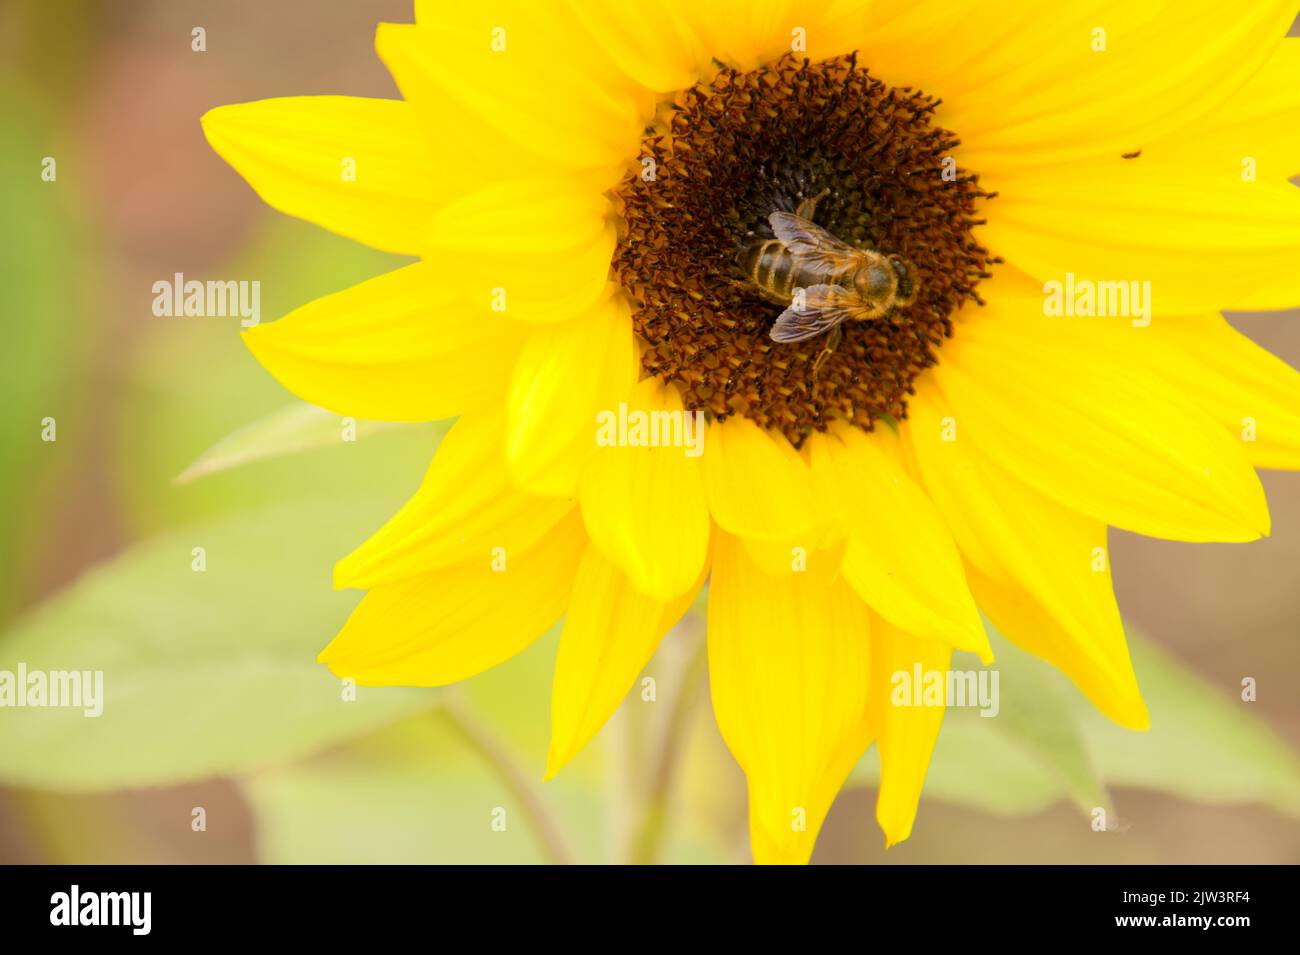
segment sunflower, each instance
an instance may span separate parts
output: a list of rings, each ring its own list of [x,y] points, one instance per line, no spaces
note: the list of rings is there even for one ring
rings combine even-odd
[[[1149,725],[1112,591],[1107,527],[1181,541],[1250,541],[1270,532],[1258,467],[1300,468],[1300,375],[1232,329],[1219,309],[1287,308],[1300,302],[1300,195],[1287,180],[1300,169],[1300,40],[1285,40],[1295,4],[1084,2],[1051,9],[1027,0],[787,2],[573,0],[564,4],[416,5],[414,25],[380,24],[375,44],[404,98],[299,97],[219,107],[202,118],[209,144],[274,208],[414,262],[244,333],[253,355],[295,395],[341,414],[403,422],[457,417],[413,499],[335,570],[335,585],[369,591],[320,660],[361,684],[447,685],[507,660],[564,618],[554,677],[548,774],[563,768],[617,708],[665,635],[707,588],[707,664],[716,723],[748,781],[751,846],[758,862],[805,862],[845,776],[874,741],[882,764],[876,816],[889,845],[908,838],[944,708],[893,706],[894,674],[950,669],[954,649],[992,658],[980,612],[1015,643],[1060,668],[1107,717],[1137,731]],[[897,258],[914,288],[873,317],[840,322],[841,337],[778,343],[769,334],[782,309],[738,263],[753,243],[771,241],[776,212],[799,215],[853,250]],[[598,440],[608,417],[703,425],[701,453],[619,424],[620,441]]]

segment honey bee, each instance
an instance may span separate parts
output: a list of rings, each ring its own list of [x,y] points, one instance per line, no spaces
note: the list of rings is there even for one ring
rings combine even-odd
[[[781,344],[801,342],[829,332],[828,342],[814,364],[814,373],[836,348],[842,336],[841,324],[846,320],[871,321],[887,317],[894,309],[909,305],[916,300],[917,282],[913,268],[903,257],[851,246],[810,220],[816,205],[830,190],[825,190],[818,196],[801,201],[794,213],[775,211],[767,218],[776,239],[756,238],[744,245],[738,258],[748,281],[768,300],[787,306],[771,328],[770,337]]]

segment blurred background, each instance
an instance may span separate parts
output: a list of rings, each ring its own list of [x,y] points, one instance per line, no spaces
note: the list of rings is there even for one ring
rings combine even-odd
[[[588,750],[554,781],[543,783],[555,633],[504,666],[454,690],[362,689],[353,701],[315,660],[357,598],[329,590],[330,566],[381,524],[416,489],[443,426],[384,429],[361,423],[357,441],[342,441],[338,419],[303,408],[254,362],[238,339],[238,318],[155,318],[152,283],[173,277],[261,281],[263,321],[391,268],[401,262],[274,213],[205,145],[197,118],[216,104],[301,94],[398,95],[371,46],[377,21],[411,21],[409,0],[345,3],[167,0],[68,4],[7,0],[0,4],[0,195],[6,215],[0,269],[6,300],[0,454],[0,668],[103,669],[107,694],[104,716],[87,720],[78,711],[0,709],[0,862],[456,862],[617,861],[736,862],[748,860],[743,779],[717,736],[700,663],[701,627],[688,619],[647,668],[655,698],[636,692]],[[999,643],[1004,719],[949,714],[912,839],[886,853],[873,817],[875,753],[869,754],[830,813],[814,861],[904,864],[939,862],[1300,862],[1300,474],[1265,473],[1275,536],[1250,545],[1182,545],[1112,534],[1113,568],[1155,728],[1142,736],[1107,727],[1060,678]],[[1234,323],[1293,365],[1300,365],[1300,320],[1253,314]],[[208,462],[240,464],[179,485],[175,477],[234,432]],[[1258,701],[1240,700],[1245,677],[1258,680]],[[56,159],[57,180],[41,181],[43,158]],[[267,447],[290,444],[297,452],[258,459]],[[57,441],[41,440],[44,418],[56,420]],[[192,50],[193,28],[205,29],[206,52]],[[204,547],[206,571],[192,570],[193,548]]]

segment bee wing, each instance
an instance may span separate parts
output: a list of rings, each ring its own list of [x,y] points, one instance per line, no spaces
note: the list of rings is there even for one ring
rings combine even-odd
[[[861,252],[809,220],[788,212],[774,212],[769,215],[769,222],[777,238],[789,252],[808,259],[827,268],[838,268],[854,264],[861,258]]]
[[[801,304],[793,304],[782,312],[772,327],[769,335],[772,340],[782,343],[797,343],[827,332],[849,317],[848,298],[852,294],[839,286],[831,286],[822,284],[803,289],[803,300]]]
[[[857,291],[837,285],[823,285],[810,286],[805,292],[804,299],[805,306],[843,314],[836,321],[848,319],[861,321],[878,319],[884,314],[879,305],[862,297]]]

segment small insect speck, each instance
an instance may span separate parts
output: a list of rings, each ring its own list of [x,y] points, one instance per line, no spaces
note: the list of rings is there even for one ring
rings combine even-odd
[[[1138,150],[1122,154],[1120,158],[1127,159],[1133,159],[1138,158],[1141,154],[1142,150],[1138,148]]]

